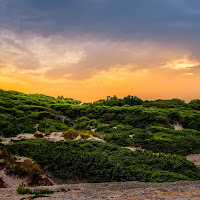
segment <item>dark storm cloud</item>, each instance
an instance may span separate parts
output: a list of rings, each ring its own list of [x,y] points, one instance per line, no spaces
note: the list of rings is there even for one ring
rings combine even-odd
[[[89,34],[101,37],[120,39],[145,38],[161,40],[185,40],[185,38],[192,40],[200,34],[200,0],[134,0],[57,0],[59,1],[51,0],[46,1],[44,0],[0,0],[0,23],[1,27],[11,28],[21,32],[28,31],[45,35],[60,34],[74,34],[78,35],[85,34]]]
[[[187,58],[186,61],[195,60],[200,60],[200,56],[198,52],[200,51],[200,0],[89,0],[0,0],[0,65],[22,70],[33,70],[29,73],[40,73],[53,78],[65,77],[73,79],[85,79],[91,77],[94,73],[114,67],[120,68],[131,65],[130,70],[143,69],[148,69],[161,66],[166,63],[183,58]]]

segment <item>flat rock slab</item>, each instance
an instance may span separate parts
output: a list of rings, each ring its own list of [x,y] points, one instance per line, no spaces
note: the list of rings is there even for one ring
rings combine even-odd
[[[44,189],[48,189],[56,192],[49,197],[43,198],[38,198],[38,200],[73,200],[151,200],[155,199],[160,200],[200,200],[200,181],[179,181],[181,182],[165,183],[149,183],[133,182],[111,183],[89,183],[75,184],[61,185],[47,186],[31,188],[31,190]],[[16,188],[9,188],[5,189],[0,189],[0,200],[18,200],[31,195],[20,195],[16,194]]]

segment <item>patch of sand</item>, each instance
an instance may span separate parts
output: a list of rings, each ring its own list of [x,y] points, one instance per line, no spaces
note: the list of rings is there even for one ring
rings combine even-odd
[[[186,159],[192,162],[196,165],[200,167],[200,154],[192,154],[190,155],[189,155],[185,158],[188,158]]]
[[[26,178],[16,178],[16,176],[8,175],[6,174],[4,170],[1,170],[0,173],[0,177],[2,177],[4,182],[6,183],[9,188],[15,188],[19,186],[19,184],[25,183],[27,182]]]
[[[91,135],[88,139],[88,140],[92,140],[97,141],[104,142],[106,141],[97,137],[95,137]]]
[[[178,122],[177,122],[173,124],[174,129],[177,130],[183,130],[183,128],[182,124],[181,124]]]
[[[61,132],[54,132],[52,133],[48,136],[46,136],[43,138],[56,142],[54,141],[65,140],[63,136],[62,137],[63,133]]]
[[[136,147],[133,146],[129,147],[123,147],[126,148],[132,151],[141,150],[142,150],[141,147]]]

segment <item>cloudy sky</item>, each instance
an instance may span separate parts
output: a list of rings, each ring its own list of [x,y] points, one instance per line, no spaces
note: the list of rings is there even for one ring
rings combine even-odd
[[[15,90],[30,93],[42,93],[53,96],[62,95],[85,101],[92,101],[114,95],[121,97],[128,95],[136,95],[143,99],[174,98],[174,97],[188,100],[200,98],[200,0],[75,0],[4,0],[0,0],[0,88],[7,90]]]

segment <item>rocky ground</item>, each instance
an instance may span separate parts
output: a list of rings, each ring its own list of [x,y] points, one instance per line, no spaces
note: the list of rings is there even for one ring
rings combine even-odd
[[[196,200],[200,199],[200,181],[179,181],[181,182],[167,183],[149,183],[133,182],[111,183],[90,183],[72,184],[62,185],[46,186],[34,188],[31,188],[31,190],[39,189],[43,188],[48,189],[52,191],[56,191],[55,193],[50,195],[50,197],[40,198],[37,199],[58,200],[151,200],[155,199],[160,200]],[[13,200],[28,199],[27,197],[31,195],[20,195],[16,193],[16,188],[7,188],[3,189],[0,189],[0,200]]]

